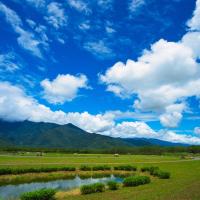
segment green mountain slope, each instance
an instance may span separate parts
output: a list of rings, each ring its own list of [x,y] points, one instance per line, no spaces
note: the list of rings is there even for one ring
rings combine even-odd
[[[37,147],[60,148],[109,148],[119,146],[130,146],[132,145],[120,139],[109,137],[87,132],[71,124],[64,125],[60,125],[49,123],[39,123],[26,121],[22,122],[6,122],[0,121],[0,145],[18,146],[21,147]]]

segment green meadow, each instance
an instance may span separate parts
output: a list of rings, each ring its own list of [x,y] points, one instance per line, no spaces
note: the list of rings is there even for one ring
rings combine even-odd
[[[36,173],[13,175],[0,175],[0,181],[6,180],[18,180],[23,179],[27,182],[34,181],[34,176],[38,180],[42,181],[46,177],[51,177],[49,180],[54,177],[60,179],[67,177],[68,174],[80,173],[79,170],[81,165],[95,166],[98,165],[107,165],[113,167],[119,165],[132,165],[137,167],[137,171],[135,173],[141,174],[140,168],[146,166],[157,166],[162,170],[170,172],[171,176],[170,179],[161,179],[149,175],[151,179],[151,184],[142,185],[137,187],[121,187],[115,191],[106,190],[105,192],[85,195],[80,195],[79,189],[75,189],[71,191],[58,191],[56,195],[56,199],[61,200],[128,200],[155,200],[159,199],[168,200],[200,200],[200,161],[197,156],[196,158],[190,156],[183,158],[179,155],[120,155],[118,156],[105,154],[64,154],[48,153],[42,156],[37,156],[33,153],[23,154],[24,155],[19,154],[15,155],[9,154],[2,154],[0,157],[0,168],[5,168],[18,169],[22,168],[59,167],[69,166],[76,167],[76,172],[60,172]],[[81,172],[82,175],[88,172]],[[97,172],[100,173],[107,173],[105,172]]]

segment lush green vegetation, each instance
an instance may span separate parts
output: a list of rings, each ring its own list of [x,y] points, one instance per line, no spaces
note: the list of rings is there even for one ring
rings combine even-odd
[[[68,166],[64,167],[49,167],[33,168],[0,168],[0,175],[14,174],[18,174],[33,173],[49,172],[64,171],[75,171],[76,169],[75,167],[71,167]]]
[[[81,165],[79,169],[82,171],[91,171],[92,169],[92,167],[87,165],[82,165],[82,167]]]
[[[93,166],[92,169],[94,171],[102,171],[111,170],[111,166],[103,165],[96,165],[98,166]]]
[[[160,170],[158,167],[151,166],[149,167],[142,167],[141,170],[143,172],[149,172],[151,176],[152,175],[158,177],[161,179],[169,179],[170,177],[170,173],[165,171]]]
[[[78,148],[48,148],[40,147],[42,148],[19,147],[15,147],[11,146],[13,147],[2,147],[0,148],[0,152],[9,152],[15,154],[17,153],[15,152],[35,152],[35,156],[37,152],[50,153],[56,153],[54,152],[61,153],[66,153],[71,154],[69,153],[89,154],[113,154],[117,153],[124,154],[145,155],[162,155],[170,153],[171,154],[187,155],[188,154],[200,154],[200,146],[149,146],[144,146],[122,147],[118,146],[110,148],[100,148],[102,149],[94,148],[86,148],[82,149]]]
[[[76,171],[72,172],[65,171],[59,172],[38,173],[11,175],[0,175],[0,183],[5,184],[22,183],[36,181],[43,181],[59,179],[72,178],[76,176],[76,173],[86,178],[93,177],[101,177],[110,176],[110,173],[120,177],[127,177],[134,174],[136,175],[149,175],[151,178],[151,183],[139,186],[134,188],[128,187],[120,187],[120,189],[115,191],[107,190],[103,193],[99,194],[97,193],[89,195],[79,195],[79,192],[72,193],[59,191],[56,195],[56,200],[95,200],[99,199],[114,200],[132,199],[137,200],[153,200],[157,199],[168,200],[200,200],[200,194],[199,190],[200,184],[200,160],[196,159],[191,159],[191,157],[195,157],[195,155],[188,154],[184,154],[184,158],[177,154],[171,155],[171,154],[162,156],[154,155],[120,155],[117,157],[111,154],[66,154],[58,152],[54,153],[47,153],[44,155],[39,157],[33,152],[25,153],[23,154],[17,152],[15,156],[11,153],[0,156],[0,168],[8,167],[12,169],[51,167],[60,167],[71,166],[76,167]],[[79,168],[84,165],[91,167],[98,165],[107,165],[112,167],[112,171],[83,171]],[[159,177],[150,175],[150,171],[146,170],[152,167],[170,173],[170,179],[160,179]],[[127,171],[113,170],[115,166],[119,166],[121,165],[129,165],[137,167],[138,171]]]
[[[107,183],[109,190],[117,190],[119,188],[119,184],[115,181],[110,181]]]
[[[136,171],[137,169],[137,167],[129,165],[121,165],[119,166],[114,166],[114,170],[118,170],[127,171]]]
[[[150,178],[147,176],[131,176],[126,178],[125,178],[123,182],[123,184],[125,187],[129,187],[142,185],[147,184],[151,182]]]
[[[23,200],[55,200],[55,196],[54,198],[56,191],[57,190],[49,189],[40,189],[42,190],[37,190],[32,192],[28,192],[21,195],[20,199]]]
[[[94,193],[101,192],[105,191],[105,185],[102,183],[97,183],[93,184],[85,185],[81,186],[80,191],[81,189],[81,194],[89,194]]]

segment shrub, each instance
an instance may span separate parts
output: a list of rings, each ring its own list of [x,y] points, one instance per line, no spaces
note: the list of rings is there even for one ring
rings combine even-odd
[[[86,179],[91,178],[91,174],[79,174],[78,176],[82,179]]]
[[[96,183],[92,186],[95,188],[95,192],[101,192],[105,191],[105,185],[102,183]]]
[[[92,167],[86,165],[82,165],[82,167],[81,165],[79,169],[82,171],[91,171],[92,169]]]
[[[100,171],[111,170],[111,167],[106,165],[101,165],[97,166],[93,166],[92,170],[95,171]]]
[[[34,173],[46,172],[63,171],[74,171],[77,169],[74,167],[67,166],[65,167],[49,167],[33,168],[12,168],[14,169],[8,168],[0,168],[0,175],[13,174],[17,174]]]
[[[80,191],[81,189],[81,194],[89,194],[93,193],[102,192],[105,190],[105,185],[102,183],[94,183],[96,184],[85,185],[81,186]]]
[[[151,167],[142,167],[141,170],[143,172],[148,172],[152,173],[157,170],[159,170],[159,168],[154,166],[149,166]]]
[[[85,185],[81,186],[81,189],[80,187],[81,194],[88,194],[95,193],[95,189],[93,185],[92,184],[90,185]]]
[[[161,179],[169,179],[170,177],[170,173],[168,172],[163,171],[159,171],[157,176]]]
[[[138,169],[134,166],[128,165],[119,165],[121,166],[116,166],[115,165],[114,170],[118,170],[131,171],[135,171]]]
[[[150,178],[147,176],[132,176],[125,178],[123,182],[123,185],[127,187],[132,186],[137,186],[150,183]]]
[[[144,172],[148,171],[150,174],[150,175],[159,177],[161,179],[169,179],[170,177],[170,173],[168,172],[162,171],[158,169],[160,168],[156,167],[152,167],[154,166],[150,167],[145,167],[141,168],[141,171]]]
[[[52,189],[40,189],[42,190],[37,190],[32,192],[28,192],[21,195],[20,199],[23,200],[53,200],[55,199],[54,196],[56,192],[56,190]]]
[[[109,189],[112,190],[117,190],[119,187],[118,183],[114,181],[109,181],[107,184]]]
[[[92,173],[92,178],[101,178],[110,177],[111,175],[111,173],[94,173],[93,175]]]

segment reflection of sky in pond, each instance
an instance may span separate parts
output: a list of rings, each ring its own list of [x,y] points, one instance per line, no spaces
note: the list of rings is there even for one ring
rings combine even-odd
[[[60,180],[45,182],[35,183],[31,183],[15,185],[9,185],[0,187],[0,199],[5,200],[13,200],[18,198],[21,194],[25,192],[37,190],[43,188],[51,188],[61,190],[70,190],[70,189],[78,187],[84,184],[88,184],[100,182],[105,183],[111,180],[116,180],[114,181],[120,182],[123,180],[120,178],[115,177],[112,175],[113,176],[102,178],[96,178],[80,179],[77,175],[77,177],[71,180]]]

